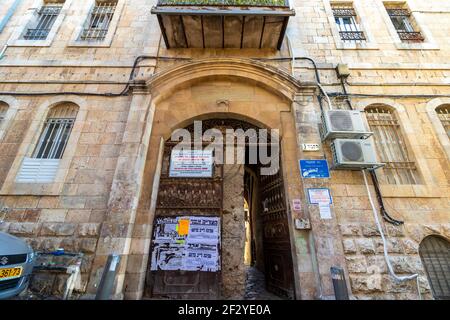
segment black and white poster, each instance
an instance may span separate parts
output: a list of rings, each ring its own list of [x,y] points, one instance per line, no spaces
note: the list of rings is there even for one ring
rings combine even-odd
[[[180,217],[160,217],[156,218],[154,234],[154,244],[151,261],[151,270],[165,270],[204,271],[215,272],[220,270],[220,257],[219,253],[220,237],[220,217],[205,217],[184,216]]]

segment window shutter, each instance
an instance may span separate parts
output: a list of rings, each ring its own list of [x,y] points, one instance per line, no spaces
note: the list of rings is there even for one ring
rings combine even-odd
[[[21,183],[52,183],[56,176],[60,161],[59,159],[42,159],[28,158],[24,158],[23,162],[18,175],[17,174],[16,182]]]

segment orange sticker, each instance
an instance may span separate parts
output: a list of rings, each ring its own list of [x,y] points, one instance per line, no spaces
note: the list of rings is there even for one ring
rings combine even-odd
[[[179,220],[178,231],[179,236],[188,235],[189,231],[189,225],[190,221],[188,220]]]

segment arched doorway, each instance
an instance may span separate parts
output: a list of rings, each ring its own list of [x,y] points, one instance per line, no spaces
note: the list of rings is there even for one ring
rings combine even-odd
[[[196,299],[244,298],[248,267],[257,268],[264,276],[264,288],[282,298],[294,298],[293,269],[282,168],[270,171],[261,169],[268,163],[261,163],[260,158],[255,162],[251,155],[253,151],[271,144],[270,135],[267,144],[261,143],[260,128],[246,121],[231,119],[208,119],[201,122],[202,136],[212,128],[221,132],[226,142],[228,131],[257,132],[256,146],[250,134],[244,141],[244,161],[212,163],[210,173],[205,166],[202,173],[192,173],[188,174],[176,172],[175,158],[179,153],[176,148],[178,141],[166,140],[164,148],[153,230],[153,234],[145,292],[145,296],[151,298]],[[200,225],[205,232],[215,233],[215,220],[220,225],[217,246],[211,237],[197,242],[193,245],[189,242],[190,232],[198,232]],[[237,160],[240,148],[237,141],[233,140],[233,152]],[[191,124],[185,128],[194,138],[195,124]],[[208,146],[211,140],[201,142],[200,149]],[[224,159],[231,145],[226,145],[223,151]],[[192,137],[191,144],[194,150],[199,150],[199,145],[195,145]],[[215,254],[217,252],[217,266],[214,266]],[[275,152],[270,146],[268,156]],[[216,159],[218,149],[214,149],[213,155]],[[197,239],[205,235],[197,234]]]
[[[420,244],[419,249],[419,253],[427,275],[433,295],[434,299],[450,299],[450,242],[441,236],[431,235],[424,238]]]

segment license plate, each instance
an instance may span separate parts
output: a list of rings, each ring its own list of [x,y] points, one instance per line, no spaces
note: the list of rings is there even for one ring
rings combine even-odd
[[[16,278],[21,276],[22,272],[22,267],[17,267],[13,268],[8,268],[0,269],[0,280],[3,280],[11,278]]]

